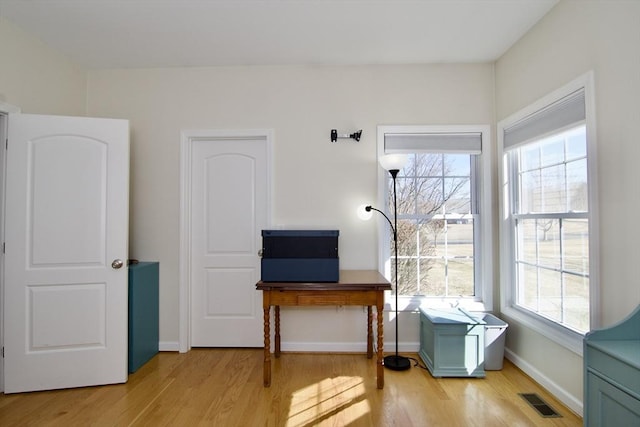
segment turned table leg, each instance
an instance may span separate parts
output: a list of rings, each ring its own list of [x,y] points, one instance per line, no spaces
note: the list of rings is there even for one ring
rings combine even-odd
[[[367,306],[367,358],[373,358],[373,332],[372,323],[373,317],[372,310],[372,306]]]
[[[280,327],[280,306],[275,305],[275,338],[274,336],[275,341],[275,357],[278,358],[280,357],[281,350]]]
[[[266,306],[263,308],[264,314],[264,354],[263,377],[264,387],[269,387],[271,382],[271,371],[270,348],[270,306]]]

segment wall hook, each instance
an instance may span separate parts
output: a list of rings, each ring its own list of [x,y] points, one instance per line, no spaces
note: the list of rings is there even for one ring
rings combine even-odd
[[[337,130],[332,128],[331,133],[331,142],[336,142],[338,138],[348,138],[356,140],[354,141],[359,141],[361,137],[362,131],[362,130],[349,134],[338,134]]]

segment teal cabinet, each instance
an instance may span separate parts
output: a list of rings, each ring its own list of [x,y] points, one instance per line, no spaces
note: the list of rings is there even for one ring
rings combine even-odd
[[[420,346],[419,355],[431,373],[435,377],[485,377],[484,363],[485,339],[485,321],[463,310],[458,309],[442,310],[420,308]]]
[[[590,332],[584,337],[584,425],[588,427],[601,427],[640,426],[640,306],[627,319],[609,328]]]
[[[159,262],[141,262],[137,264],[131,264],[128,271],[129,287],[128,317],[129,321],[128,330],[128,373],[133,373],[155,355],[159,349]]]
[[[640,426],[640,400],[625,392],[616,386],[608,379],[604,379],[592,373],[587,373],[587,387],[590,391],[586,405],[585,425],[590,426],[610,427],[625,426]]]

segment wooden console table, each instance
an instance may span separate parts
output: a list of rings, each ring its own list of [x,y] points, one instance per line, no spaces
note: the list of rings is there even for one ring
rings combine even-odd
[[[289,282],[258,282],[256,288],[263,291],[264,329],[264,363],[263,374],[265,387],[269,387],[271,383],[270,334],[270,307],[275,306],[275,350],[274,354],[277,359],[280,355],[280,306],[323,306],[332,305],[336,306],[349,305],[367,306],[368,321],[367,336],[367,358],[373,358],[373,350],[372,307],[376,306],[377,316],[377,353],[376,357],[377,375],[377,387],[381,390],[384,386],[383,357],[383,320],[384,290],[391,290],[391,285],[377,270],[341,270],[339,274],[339,282],[320,282],[315,283]]]

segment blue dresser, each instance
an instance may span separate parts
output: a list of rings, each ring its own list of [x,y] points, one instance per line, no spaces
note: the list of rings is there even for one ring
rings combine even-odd
[[[640,426],[640,305],[631,315],[621,322],[609,328],[589,332],[584,339],[584,425],[590,427],[605,427]]]
[[[130,264],[128,274],[128,294],[129,298],[128,309],[128,370],[130,374],[134,372],[159,352],[159,262],[141,262],[137,264]]]

